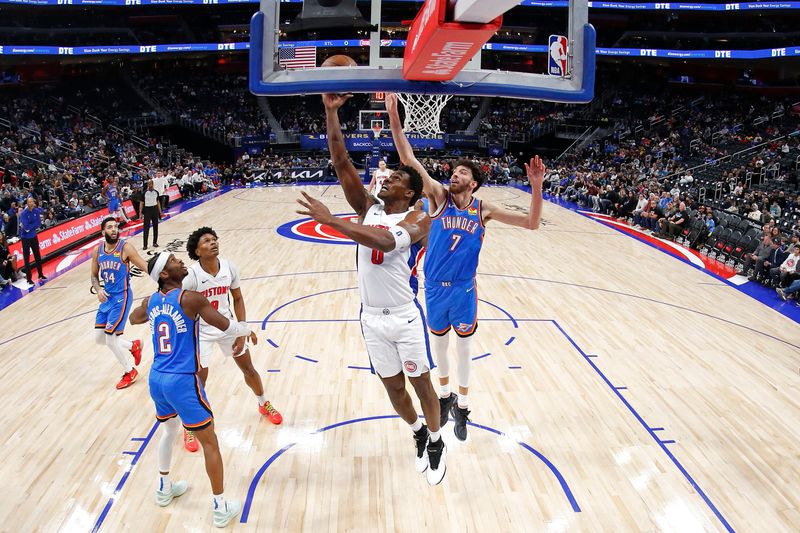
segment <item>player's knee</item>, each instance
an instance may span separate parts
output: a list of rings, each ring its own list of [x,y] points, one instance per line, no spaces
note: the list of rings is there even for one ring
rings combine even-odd
[[[429,398],[436,396],[428,373],[426,373],[421,376],[413,378],[408,378],[414,388],[417,396],[423,401]]]
[[[115,335],[113,334],[107,334],[103,332],[104,337],[105,337],[104,341],[107,346],[111,348],[115,347],[117,343],[117,339]]]
[[[107,341],[106,338],[109,335],[106,335],[103,329],[96,329],[95,331],[95,335],[94,337],[96,344],[101,345],[105,345]]]

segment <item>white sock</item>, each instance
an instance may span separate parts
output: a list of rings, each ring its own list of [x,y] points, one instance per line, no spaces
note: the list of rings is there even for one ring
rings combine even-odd
[[[430,439],[432,442],[436,442],[437,441],[440,439],[440,431],[434,431],[436,432],[431,431],[430,434]]]
[[[470,372],[472,360],[471,358],[472,346],[471,337],[457,337],[456,342],[458,386],[466,388],[469,388]]]
[[[130,359],[129,354],[119,345],[117,336],[113,334],[110,335],[106,334],[106,344],[120,363],[126,373],[129,373],[133,368]]]
[[[450,387],[449,383],[442,385],[440,384],[439,388],[440,392],[439,394],[440,398],[446,398],[450,397],[451,393]]]
[[[260,406],[263,406],[267,401],[266,396],[264,395],[259,395],[261,396],[257,396],[258,401]]]
[[[469,398],[468,394],[459,394],[458,399],[458,407],[464,409],[468,409],[469,407]]]
[[[172,487],[172,483],[168,475],[161,474],[159,478],[159,491],[166,493],[170,492]]]
[[[224,497],[224,493],[220,493],[219,495],[214,495],[213,498],[214,510],[226,511],[227,507],[226,502]]]
[[[422,427],[422,422],[419,418],[417,418],[414,423],[410,424],[409,425],[414,433],[415,432],[419,431]]]
[[[126,350],[129,351],[131,350],[133,345],[132,341],[127,340],[122,338],[123,337],[118,337],[118,341],[121,347]]]
[[[158,447],[158,468],[160,472],[169,472],[171,468],[171,460],[175,439],[180,429],[180,425],[177,417],[174,417],[161,423],[162,435]]]

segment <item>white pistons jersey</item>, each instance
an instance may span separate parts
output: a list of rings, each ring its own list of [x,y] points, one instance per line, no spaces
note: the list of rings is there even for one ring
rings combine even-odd
[[[397,249],[386,253],[358,244],[357,263],[360,293],[363,305],[375,308],[392,308],[408,304],[414,301],[418,290],[418,281],[416,275],[416,267],[424,252],[420,244],[416,243],[405,249]],[[387,229],[396,225],[403,220],[411,210],[394,214],[386,214],[382,204],[374,204],[369,208],[362,224]]]
[[[240,288],[240,282],[238,268],[232,263],[220,257],[218,258],[220,269],[215,277],[210,274],[203,269],[199,261],[195,262],[188,267],[188,273],[183,282],[183,289],[197,291],[207,298],[211,304],[216,310],[229,319],[233,319],[230,290]],[[204,321],[200,318],[200,328],[201,336],[205,333],[222,334],[218,330]]]
[[[381,170],[379,169],[375,171],[375,179],[374,194],[378,195],[377,194],[380,190],[386,178],[388,178],[393,172],[387,168],[388,169]]]

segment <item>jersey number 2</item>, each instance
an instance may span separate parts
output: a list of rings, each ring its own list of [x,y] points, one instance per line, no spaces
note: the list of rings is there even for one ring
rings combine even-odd
[[[158,346],[159,354],[166,354],[171,353],[172,349],[170,339],[170,332],[169,325],[166,323],[159,324],[157,329],[158,337]]]

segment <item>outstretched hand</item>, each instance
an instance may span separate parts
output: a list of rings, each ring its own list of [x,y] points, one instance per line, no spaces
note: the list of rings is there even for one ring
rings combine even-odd
[[[353,94],[344,94],[330,93],[326,93],[322,95],[323,103],[326,109],[331,110],[337,110],[345,104],[349,99],[353,97]]]
[[[385,93],[385,105],[388,112],[391,113],[398,111],[398,96],[394,93]]]
[[[333,216],[328,208],[321,202],[313,198],[304,192],[300,191],[306,201],[297,198],[297,202],[307,210],[296,210],[298,214],[309,216],[318,222],[322,224],[328,223],[332,220]]]
[[[524,165],[529,182],[529,185],[533,188],[541,188],[543,184],[546,168],[542,159],[538,156],[534,156],[530,161],[530,163],[525,163]]]

